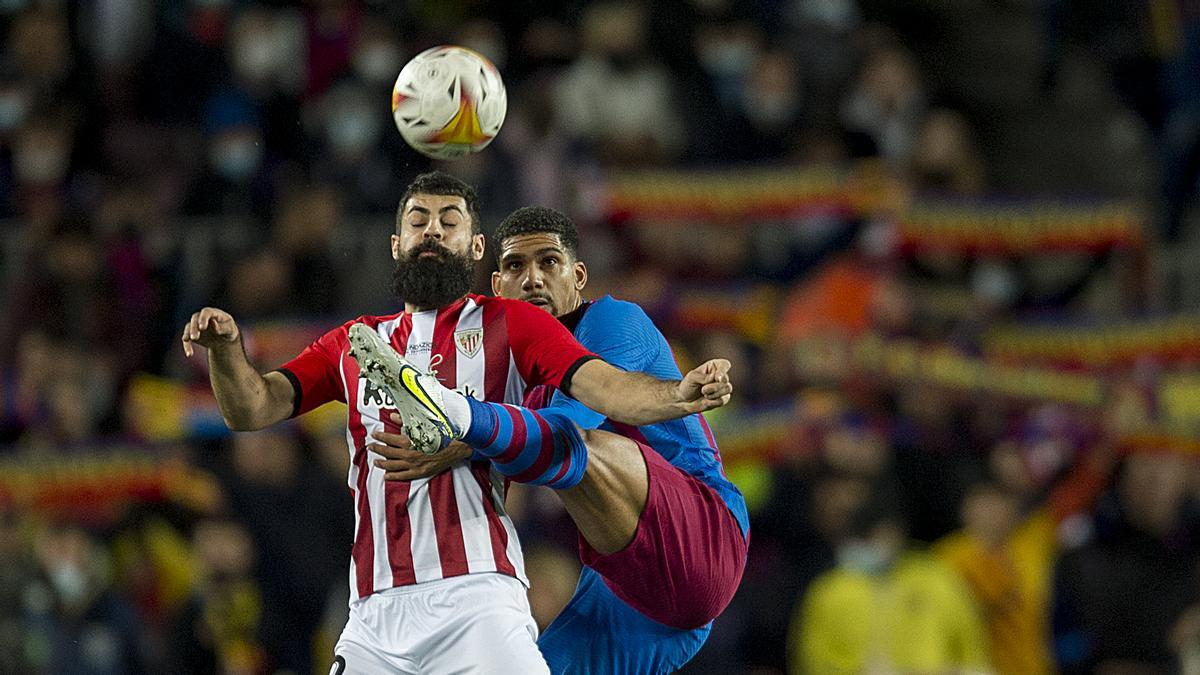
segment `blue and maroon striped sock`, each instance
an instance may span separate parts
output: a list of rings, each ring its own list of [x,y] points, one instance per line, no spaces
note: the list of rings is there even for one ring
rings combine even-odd
[[[462,440],[491,461],[503,475],[516,482],[562,489],[573,487],[582,480],[587,464],[587,450],[577,426],[569,417],[553,410],[535,411],[511,405],[483,402],[467,397],[471,412],[471,423]]]

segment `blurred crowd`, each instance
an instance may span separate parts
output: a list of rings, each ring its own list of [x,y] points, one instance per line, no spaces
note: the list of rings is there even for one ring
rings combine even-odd
[[[1005,166],[1005,129],[1019,122],[1016,96],[1051,105],[1096,72],[1132,122],[1101,137],[1142,148],[1150,180],[1106,196],[1137,200],[1145,212],[1150,252],[1195,237],[1193,191],[1200,168],[1197,56],[1200,13],[1191,1],[967,0],[951,3],[874,0],[654,0],[647,2],[247,2],[231,0],[5,1],[0,7],[0,460],[19,466],[72,463],[119,446],[154,464],[184,465],[193,487],[45,507],[0,490],[0,672],[107,673],[323,673],[346,612],[346,573],[353,517],[343,489],[347,456],[338,420],[230,436],[196,422],[168,442],[150,436],[130,400],[131,383],[143,372],[203,390],[204,364],[182,359],[176,333],[193,310],[215,304],[236,316],[265,369],[291,356],[255,342],[255,326],[332,326],[359,314],[392,312],[386,239],[403,185],[433,163],[402,144],[386,106],[394,77],[409,57],[436,43],[465,44],[496,62],[510,91],[505,129],[485,152],[441,166],[479,188],[486,231],[521,204],[557,206],[580,223],[591,292],[638,300],[662,325],[684,364],[720,355],[734,361],[736,402],[712,417],[731,474],[752,505],[750,563],[740,592],[688,673],[1164,673],[1200,668],[1200,475],[1183,442],[1129,443],[1160,415],[1146,381],[1165,366],[1147,358],[1102,374],[1110,384],[1100,407],[969,394],[928,382],[898,381],[860,372],[845,358],[843,339],[868,334],[925,341],[976,354],[983,329],[1010,319],[1131,315],[1161,295],[1166,309],[1194,309],[1146,288],[1145,262],[1108,251],[1036,256],[898,253],[888,220],[825,212],[689,225],[613,214],[603,203],[611,175],[691,166],[732,176],[757,166],[871,167],[911,193],[975,199],[1029,185]],[[545,491],[513,490],[511,508],[526,548],[535,616],[544,627],[571,594],[577,569],[571,523]],[[679,296],[695,289],[766,303],[766,323],[705,325],[676,321]],[[1034,37],[1008,46],[1012,63],[956,55],[963,24],[979,39],[1022,20]],[[964,83],[1029,62],[1028,90],[981,95]],[[1058,174],[1037,187],[1046,195],[1099,194],[1112,187]],[[192,399],[171,389],[161,405],[185,418]],[[746,450],[762,426],[783,431]]]

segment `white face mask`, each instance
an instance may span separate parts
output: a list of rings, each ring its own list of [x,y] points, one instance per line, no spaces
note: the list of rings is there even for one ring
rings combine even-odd
[[[248,139],[234,139],[221,141],[214,145],[210,153],[210,160],[215,171],[220,175],[228,180],[235,181],[242,181],[255,174],[260,164],[262,153],[261,145],[252,140]]]
[[[845,569],[871,575],[878,575],[887,570],[890,565],[892,557],[889,551],[879,546],[863,541],[851,541],[839,547],[837,554],[838,565]]]
[[[327,136],[331,144],[340,151],[353,154],[361,151],[377,142],[381,134],[381,126],[379,118],[367,110],[345,109],[328,122],[326,129]]]
[[[86,597],[88,582],[87,577],[83,570],[73,563],[61,561],[53,564],[48,573],[50,581],[62,601],[69,605],[76,605]]]
[[[742,77],[750,68],[758,55],[758,49],[753,43],[745,40],[736,40],[716,39],[701,46],[699,55],[701,63],[706,72],[716,77]]]
[[[844,31],[852,28],[857,21],[858,13],[855,4],[852,0],[808,0],[802,2],[798,11],[801,16],[811,22],[821,24],[832,30]]]
[[[241,38],[235,48],[233,62],[235,70],[243,76],[251,80],[264,80],[274,75],[278,67],[274,42],[271,35],[263,33],[258,36]]]
[[[1016,300],[1019,292],[1019,283],[1012,271],[1006,264],[985,261],[978,264],[971,276],[971,288],[976,296],[997,304],[1006,305]]]
[[[28,112],[28,100],[21,91],[9,91],[0,93],[0,132],[7,132],[20,126],[24,121]]]

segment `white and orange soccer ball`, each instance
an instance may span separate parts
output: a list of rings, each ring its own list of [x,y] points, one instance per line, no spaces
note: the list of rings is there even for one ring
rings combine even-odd
[[[402,136],[409,145],[423,154],[436,159],[451,159],[480,151],[495,138],[505,119],[507,103],[506,90],[498,70],[487,58],[472,50],[457,46],[438,46],[420,53],[404,66],[395,83],[392,96],[393,117]]]

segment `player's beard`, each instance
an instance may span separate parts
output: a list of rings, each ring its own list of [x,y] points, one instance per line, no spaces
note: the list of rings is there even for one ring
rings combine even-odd
[[[429,240],[412,249],[407,255],[396,261],[392,286],[394,294],[405,302],[421,309],[434,309],[448,305],[464,296],[470,289],[474,271],[474,262],[468,255],[455,253],[434,241]],[[421,253],[434,252],[440,255],[435,258],[420,258]]]

